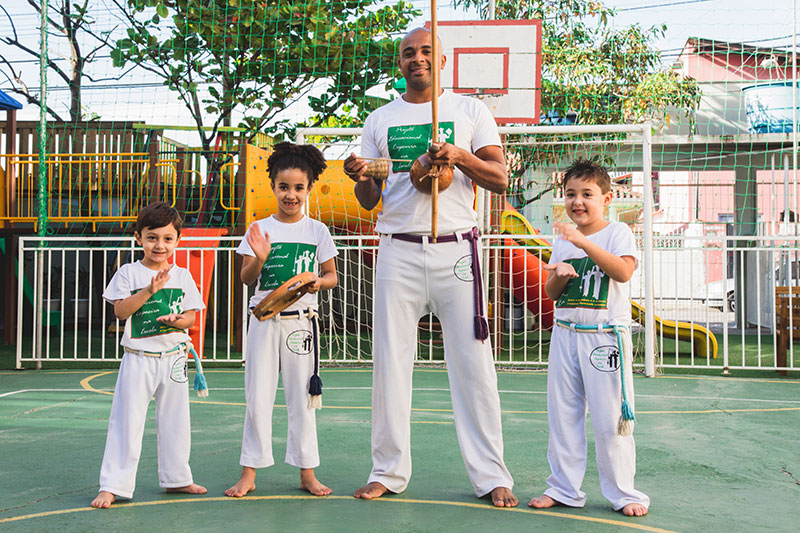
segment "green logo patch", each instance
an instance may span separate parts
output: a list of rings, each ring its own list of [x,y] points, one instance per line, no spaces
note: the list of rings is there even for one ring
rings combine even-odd
[[[303,355],[311,353],[314,347],[313,343],[314,341],[312,332],[308,330],[297,330],[287,335],[286,344],[290,351],[296,354]]]
[[[605,346],[600,346],[594,349],[589,356],[591,365],[596,369],[602,372],[615,372],[619,367],[619,362],[620,354],[618,348],[613,345],[607,345]]]
[[[275,289],[295,275],[305,272],[313,271],[316,255],[316,245],[301,243],[273,243],[268,257],[261,270],[259,289],[263,291]]]
[[[391,159],[400,159],[408,161],[393,161],[393,172],[409,172],[414,160],[427,151],[432,142],[432,124],[426,124],[388,127],[388,146]],[[439,127],[439,133],[438,138],[439,142],[454,143],[454,122],[440,122]]]
[[[150,297],[131,317],[131,338],[143,338],[161,335],[173,332],[179,332],[183,330],[160,323],[156,319],[161,316],[183,312],[182,302],[184,297],[184,291],[179,288],[166,288],[160,290]]]
[[[471,282],[474,280],[474,274],[472,266],[472,260],[471,255],[465,255],[456,262],[454,266],[454,274],[460,281]]]
[[[188,380],[188,362],[186,356],[181,356],[176,359],[171,368],[170,377],[171,380],[178,383],[186,383]]]
[[[607,309],[608,303],[609,277],[588,257],[577,259],[570,259],[564,262],[571,264],[579,277],[570,279],[556,303],[556,307],[577,308]]]

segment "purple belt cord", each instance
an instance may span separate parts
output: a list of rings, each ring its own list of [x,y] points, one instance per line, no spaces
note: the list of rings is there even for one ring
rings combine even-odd
[[[479,234],[477,228],[473,226],[472,230],[464,235],[470,242],[470,247],[473,272],[473,288],[474,310],[475,314],[474,319],[474,328],[475,338],[479,340],[484,341],[488,338],[489,334],[488,322],[484,315],[482,285],[482,279],[478,254],[477,246]]]

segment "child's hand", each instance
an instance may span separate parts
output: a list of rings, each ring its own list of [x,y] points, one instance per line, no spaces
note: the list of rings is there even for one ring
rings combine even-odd
[[[584,244],[588,241],[587,237],[574,226],[562,222],[556,222],[553,226],[555,233],[560,235],[561,238],[570,242],[577,247],[582,249]]]
[[[177,327],[176,324],[181,319],[185,318],[183,313],[171,313],[171,314],[160,316],[156,318],[157,321],[168,326]]]
[[[309,287],[308,292],[308,293],[312,294],[316,293],[320,290],[322,279],[318,276],[317,276],[313,284]]]
[[[253,223],[248,230],[246,238],[248,243],[255,254],[256,257],[262,265],[268,258],[271,248],[271,244],[268,232],[261,233],[257,224],[258,223]]]
[[[170,278],[169,272],[169,268],[167,268],[158,272],[152,279],[148,289],[152,296],[158,292],[158,291],[162,289]]]
[[[556,277],[577,278],[578,275],[573,266],[569,263],[564,262],[560,262],[552,265],[546,264],[542,267],[549,272],[554,273]]]

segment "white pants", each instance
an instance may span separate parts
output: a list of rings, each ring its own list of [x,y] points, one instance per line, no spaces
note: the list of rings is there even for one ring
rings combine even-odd
[[[499,398],[490,342],[477,340],[473,330],[474,304],[469,241],[417,245],[382,235],[378,254],[374,295],[374,346],[372,412],[372,470],[368,482],[378,481],[394,493],[405,491],[411,475],[410,419],[412,393],[412,377],[419,319],[432,311],[441,322],[456,431],[464,462],[475,493],[482,497],[497,487],[513,487],[513,481],[503,461],[503,442]]]
[[[648,508],[650,501],[649,497],[634,488],[636,454],[633,436],[617,436],[617,426],[621,412],[622,399],[617,342],[615,333],[595,333],[577,332],[555,325],[552,336],[549,357],[547,402],[550,433],[549,438],[548,458],[552,472],[547,481],[549,487],[544,493],[557,501],[568,506],[583,507],[587,497],[580,489],[586,470],[586,412],[588,407],[594,432],[596,456],[602,494],[611,502],[616,511],[631,503],[639,503]],[[623,334],[624,344],[626,396],[630,406],[634,407],[631,340],[629,331]]]
[[[255,468],[267,467],[274,464],[272,449],[272,415],[280,372],[285,393],[288,415],[288,430],[285,463],[301,468],[316,468],[319,464],[319,458],[316,429],[315,410],[308,407],[308,392],[309,382],[314,370],[314,342],[312,324],[308,317],[272,318],[262,322],[251,315],[249,324],[245,374],[246,411],[240,465]]]
[[[100,491],[106,491],[123,498],[132,498],[134,490],[148,406],[151,398],[155,397],[156,415],[159,485],[165,488],[183,487],[194,483],[189,465],[190,449],[190,418],[188,389],[187,360],[185,352],[181,351],[173,355],[162,357],[150,357],[125,351],[118,374],[109,420],[108,432],[100,476]]]

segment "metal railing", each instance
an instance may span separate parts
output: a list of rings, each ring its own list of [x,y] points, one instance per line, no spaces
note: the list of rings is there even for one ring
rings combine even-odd
[[[790,343],[784,367],[777,364],[774,286],[800,284],[800,237],[699,237],[673,236],[654,239],[655,303],[652,314],[644,302],[643,277],[641,265],[631,281],[631,300],[656,320],[656,366],[662,368],[692,368],[715,369],[723,373],[735,369],[800,370],[799,347]],[[132,237],[47,238],[25,237],[20,239],[17,350],[17,363],[69,360],[87,362],[118,360],[122,354],[119,344],[123,324],[115,319],[112,307],[101,299],[102,291],[119,265],[140,257]],[[491,338],[497,364],[518,367],[545,367],[548,362],[550,331],[542,325],[546,303],[540,271],[535,268],[548,247],[518,244],[530,237],[552,241],[552,236],[486,235],[480,241],[488,259],[484,263]],[[329,364],[371,363],[372,303],[377,236],[334,236],[339,253],[336,263],[340,283],[332,290],[321,292],[319,299],[322,321],[321,360]],[[211,362],[241,362],[246,349],[249,289],[240,283],[235,268],[235,248],[241,237],[221,237],[217,246],[192,246],[192,241],[208,241],[208,237],[184,237],[176,255],[195,249],[214,253],[205,336],[204,356]],[[443,364],[443,345],[437,319],[430,314],[419,321],[416,361],[421,364]],[[643,327],[634,322],[633,333],[637,368],[642,367],[645,352]],[[530,253],[525,268],[514,266],[510,253]],[[203,254],[188,254],[187,261],[203,261]]]
[[[165,185],[159,198],[173,205],[176,199],[177,171],[178,158],[159,159],[154,162],[148,153],[91,153],[87,154],[49,154],[45,161],[47,169],[48,218],[51,222],[64,223],[88,222],[92,223],[127,222],[135,220],[140,206],[153,191],[148,190],[148,176],[152,164],[158,180]],[[6,175],[15,177],[6,184],[1,220],[18,223],[36,221],[39,154],[0,154]]]

